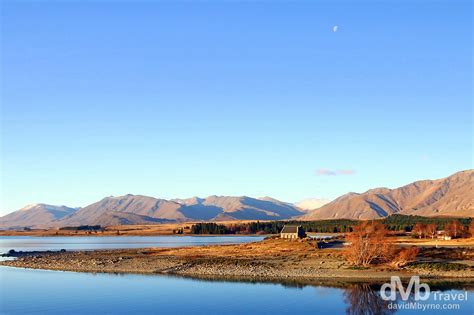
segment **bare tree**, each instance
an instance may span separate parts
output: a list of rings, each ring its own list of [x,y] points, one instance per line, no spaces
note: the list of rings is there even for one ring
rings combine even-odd
[[[463,237],[464,227],[459,221],[455,220],[455,221],[450,222],[445,225],[445,233],[449,236],[454,237],[452,238]]]
[[[412,234],[418,236],[420,239],[425,236],[426,232],[426,224],[420,223],[416,223],[413,228],[412,230]]]
[[[426,230],[425,228],[426,234],[426,235],[431,237],[433,240],[435,236],[437,231],[437,227],[435,223],[426,225]]]
[[[394,250],[394,244],[386,238],[387,231],[382,223],[375,221],[365,221],[356,226],[355,225],[353,232],[347,238],[350,244],[346,248],[344,253],[348,261],[353,264],[359,266],[367,266],[376,261],[380,262],[388,260],[393,254]]]

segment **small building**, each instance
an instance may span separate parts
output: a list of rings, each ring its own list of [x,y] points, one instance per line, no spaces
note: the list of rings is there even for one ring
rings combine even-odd
[[[443,240],[451,240],[452,238],[451,236],[447,234],[444,230],[439,230],[441,231],[437,231],[437,238]]]
[[[440,235],[436,238],[443,240],[450,240],[453,238],[449,235]]]
[[[307,235],[306,234],[302,226],[297,226],[285,225],[281,231],[280,236],[281,234],[281,238],[288,239],[294,239],[303,238]]]

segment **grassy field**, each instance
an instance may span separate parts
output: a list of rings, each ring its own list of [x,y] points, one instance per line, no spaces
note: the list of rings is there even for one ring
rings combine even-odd
[[[434,247],[474,247],[474,238],[461,238],[449,240],[433,239],[424,238],[420,239],[406,236],[404,237],[396,237],[396,243],[402,246],[413,246]]]

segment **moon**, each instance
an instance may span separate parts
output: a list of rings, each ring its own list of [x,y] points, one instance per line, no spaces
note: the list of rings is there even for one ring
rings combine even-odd
[[[338,31],[338,25],[336,25],[332,27],[332,30],[334,33]]]

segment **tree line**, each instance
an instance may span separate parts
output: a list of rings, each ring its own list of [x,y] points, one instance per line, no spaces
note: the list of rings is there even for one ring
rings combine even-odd
[[[72,226],[60,227],[59,230],[65,230],[82,231],[102,231],[103,229],[104,228],[100,225],[83,225],[79,226]]]
[[[448,223],[454,222],[458,222],[464,226],[469,226],[472,220],[471,218],[460,218],[438,217],[425,217],[413,215],[403,215],[395,214],[390,216],[383,219],[382,222],[385,226],[387,230],[392,231],[402,231],[411,232],[416,224],[432,225],[436,226],[436,230],[443,230]]]
[[[190,234],[218,234],[222,235],[227,234],[279,234],[284,225],[300,225],[304,228],[306,232],[323,233],[342,233],[353,232],[355,226],[356,226],[362,221],[345,219],[335,219],[331,220],[307,221],[276,221],[241,223],[240,222],[228,224],[210,223],[205,222],[193,224],[190,230]],[[440,218],[400,215],[396,214],[383,219],[375,220],[384,225],[385,229],[389,231],[398,231],[411,232],[415,227],[415,232],[419,225],[426,226],[435,226],[436,230],[441,230],[448,226],[448,227],[454,223],[457,228],[461,226],[465,229],[471,224],[472,219],[468,218]]]
[[[444,225],[442,234],[449,237],[453,238],[474,237],[474,220],[467,226],[456,220],[452,220]],[[440,228],[434,223],[429,224],[421,223],[416,223],[411,232],[413,237],[420,238],[429,238],[434,239],[440,231]]]

